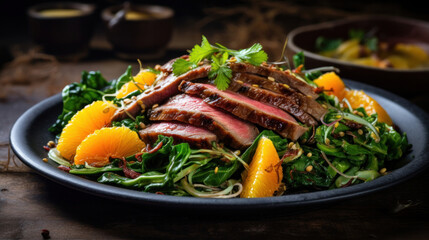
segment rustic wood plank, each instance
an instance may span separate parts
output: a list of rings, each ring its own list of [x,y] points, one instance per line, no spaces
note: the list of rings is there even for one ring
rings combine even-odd
[[[125,239],[137,237],[148,237],[152,239],[184,239],[204,237],[210,239],[238,238],[249,238],[253,239],[263,237],[305,239],[338,239],[421,239],[429,234],[429,204],[428,192],[421,188],[422,183],[429,181],[429,172],[397,186],[378,193],[313,209],[302,209],[295,212],[286,211],[282,209],[244,212],[228,211],[197,211],[190,209],[163,208],[122,202],[103,198],[74,190],[50,181],[34,173],[0,173],[0,239],[40,239],[42,229],[49,229],[52,239]],[[411,204],[399,211],[401,205]]]

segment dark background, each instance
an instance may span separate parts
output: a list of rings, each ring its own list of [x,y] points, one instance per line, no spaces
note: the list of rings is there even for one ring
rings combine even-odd
[[[192,19],[196,22],[211,14],[208,9],[216,8],[228,11],[235,8],[251,8],[259,3],[270,2],[285,6],[285,9],[292,9],[288,12],[284,11],[277,14],[276,19],[286,34],[291,28],[300,26],[306,24],[339,18],[349,15],[364,14],[383,14],[400,16],[424,20],[429,20],[429,15],[425,6],[425,1],[414,0],[402,1],[397,0],[387,1],[377,1],[363,0],[357,1],[325,0],[315,1],[311,0],[265,1],[256,1],[242,0],[238,1],[224,0],[211,1],[205,0],[146,0],[144,1],[130,1],[136,3],[153,4],[169,6],[175,10],[176,21],[180,22],[186,20]],[[27,8],[33,5],[44,1],[14,0],[16,1],[1,1],[0,6],[0,27],[1,31],[0,46],[4,47],[9,44],[28,39],[27,18],[26,14]],[[124,1],[108,0],[105,1],[99,0],[78,2],[94,3],[97,7],[98,11],[108,6],[122,3]],[[222,18],[232,24],[240,20],[240,13]],[[211,23],[211,27],[215,27],[220,24],[216,23]],[[262,28],[260,34],[264,33]]]

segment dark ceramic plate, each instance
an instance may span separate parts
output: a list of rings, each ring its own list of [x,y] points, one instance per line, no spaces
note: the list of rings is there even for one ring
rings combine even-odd
[[[409,142],[413,145],[412,152],[408,154],[401,167],[384,176],[369,182],[338,189],[287,195],[277,197],[250,199],[206,199],[187,197],[179,197],[140,192],[94,182],[59,170],[54,162],[43,162],[42,158],[47,157],[47,152],[41,147],[55,137],[46,130],[55,120],[62,108],[61,95],[56,95],[43,101],[26,111],[16,122],[11,130],[10,141],[13,151],[24,163],[40,174],[51,180],[69,187],[85,192],[108,198],[150,205],[212,209],[256,209],[280,207],[294,209],[301,207],[317,206],[323,203],[331,203],[335,201],[347,199],[378,191],[402,182],[422,172],[429,164],[429,156],[427,152],[429,148],[429,115],[422,110],[406,100],[386,91],[360,83],[351,81],[345,81],[350,88],[363,89],[372,96],[385,108],[399,128],[408,134]]]
[[[322,36],[329,38],[337,38],[348,39],[348,34],[350,29],[361,29],[367,32],[372,30],[376,30],[376,35],[380,41],[387,42],[405,42],[419,45],[429,53],[429,23],[413,19],[408,19],[394,16],[372,15],[367,16],[360,16],[347,18],[334,21],[300,27],[295,29],[288,34],[288,43],[286,52],[289,59],[296,53],[303,51],[305,56],[305,62],[306,68],[312,68],[326,66],[334,66],[340,69],[342,77],[353,79],[379,87],[403,96],[409,96],[419,93],[426,93],[428,89],[429,73],[429,68],[412,70],[384,69],[360,65],[332,58],[322,56],[316,53],[315,45],[317,37]],[[406,88],[404,88],[404,82],[406,82]]]

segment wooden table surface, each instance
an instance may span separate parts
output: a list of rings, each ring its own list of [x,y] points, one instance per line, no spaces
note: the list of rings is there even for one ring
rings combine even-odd
[[[93,57],[77,62],[54,62],[56,71],[50,73],[56,82],[28,83],[11,87],[0,101],[0,239],[43,239],[43,234],[53,239],[259,239],[357,239],[429,239],[429,189],[426,185],[429,181],[429,170],[408,181],[380,192],[315,208],[292,211],[283,209],[238,211],[206,211],[189,209],[165,208],[126,203],[87,194],[53,182],[37,174],[13,156],[8,146],[9,131],[16,119],[27,109],[39,101],[53,94],[60,92],[64,85],[79,80],[81,71],[86,70],[100,70],[107,79],[113,79],[121,75],[130,64],[137,68],[137,62],[120,60],[108,53],[101,53],[102,57]],[[17,69],[7,64],[2,70],[4,76],[29,69]],[[177,51],[170,51],[166,58],[179,55]],[[427,103],[427,97],[420,97],[416,101]],[[143,64],[153,66],[151,61]],[[100,52],[90,54],[99,56]]]

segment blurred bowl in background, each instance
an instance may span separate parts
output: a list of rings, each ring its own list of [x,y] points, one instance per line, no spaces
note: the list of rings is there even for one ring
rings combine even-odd
[[[35,44],[41,46],[44,52],[55,55],[60,59],[79,59],[85,57],[88,53],[90,40],[94,30],[94,18],[95,6],[91,4],[86,4],[74,2],[52,2],[48,3],[43,3],[30,7],[27,12],[29,19],[29,28],[31,36]]]
[[[350,62],[323,56],[318,54],[316,48],[316,39],[321,36],[328,38],[338,38],[347,39],[350,29],[361,29],[367,32],[373,29],[377,29],[377,37],[381,40],[393,43],[399,42],[415,44],[429,52],[429,23],[421,21],[392,16],[372,15],[368,15],[349,18],[296,28],[288,34],[288,42],[286,54],[290,60],[294,54],[302,51],[305,56],[305,64],[307,69],[325,66],[333,66],[338,68],[342,77],[370,84],[396,93],[403,96],[408,97],[418,94],[426,94],[429,89],[429,68],[424,68],[408,70],[395,69],[391,68],[380,68],[356,64]]]
[[[123,5],[111,6],[102,11],[102,17],[106,30],[107,39],[112,44],[115,54],[119,57],[125,59],[137,59],[148,60],[161,58],[165,53],[168,44],[172,36],[174,11],[167,7],[151,5],[125,4]]]

